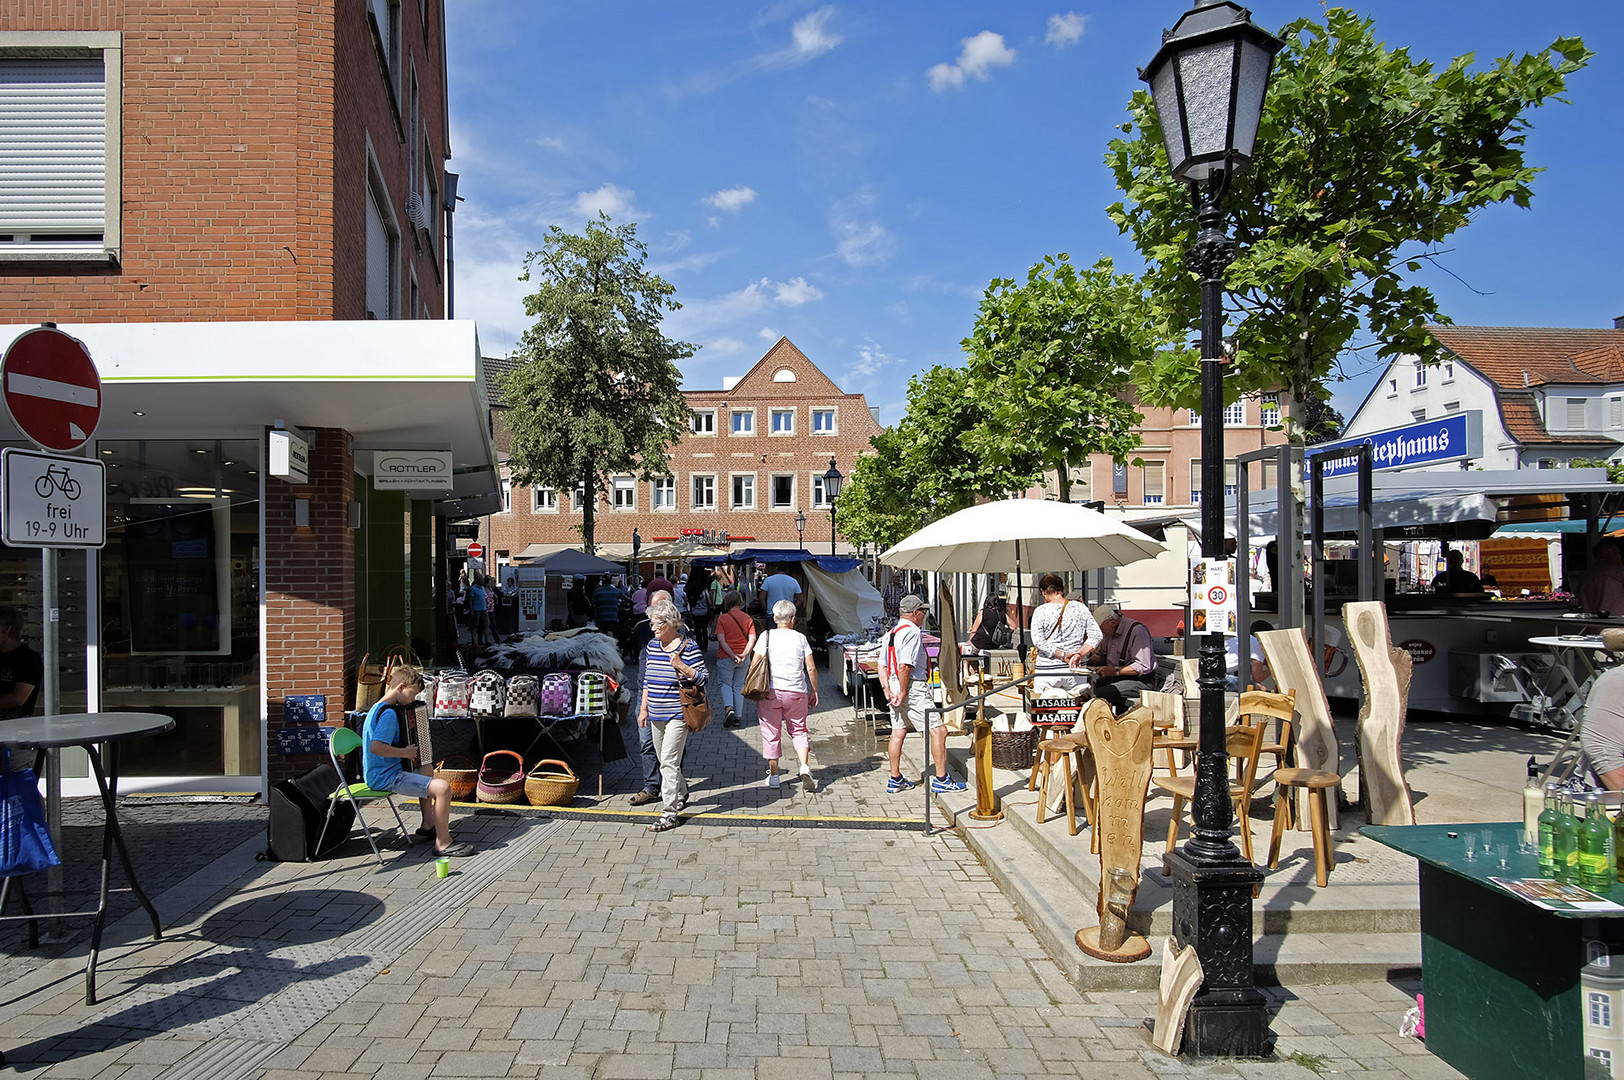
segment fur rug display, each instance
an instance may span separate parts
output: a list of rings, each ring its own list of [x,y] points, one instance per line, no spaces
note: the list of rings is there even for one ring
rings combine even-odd
[[[599,632],[575,630],[557,634],[533,633],[518,639],[493,646],[480,654],[475,664],[476,669],[493,669],[507,676],[520,673],[537,674],[570,669],[587,669],[602,672],[617,682],[621,681],[623,662],[614,637]]]

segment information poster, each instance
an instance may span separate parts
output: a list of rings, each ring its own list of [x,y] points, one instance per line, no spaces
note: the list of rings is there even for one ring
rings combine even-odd
[[[1238,612],[1235,590],[1235,563],[1230,560],[1199,560],[1191,565],[1191,632],[1197,634],[1216,632],[1231,634],[1236,632]]]

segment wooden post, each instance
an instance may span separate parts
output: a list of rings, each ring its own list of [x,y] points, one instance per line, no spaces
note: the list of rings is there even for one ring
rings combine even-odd
[[[1383,825],[1415,824],[1413,805],[1400,760],[1399,744],[1406,711],[1411,665],[1407,651],[1392,646],[1384,603],[1376,601],[1345,604],[1343,611],[1344,624],[1362,675],[1364,695],[1359,714],[1358,740],[1361,786],[1368,795],[1368,823]]]
[[[1124,933],[1114,947],[1101,929],[1108,924],[1124,924],[1137,889],[1142,850],[1144,810],[1152,768],[1153,718],[1148,710],[1137,707],[1118,719],[1110,716],[1108,710],[1089,710],[1085,715],[1086,728],[1099,786],[1093,827],[1101,856],[1099,909],[1102,925],[1079,929],[1074,936],[1079,949],[1099,959],[1123,963],[1141,960],[1152,954],[1148,942],[1137,933]],[[1124,871],[1128,877],[1115,889],[1109,888],[1113,870]]]

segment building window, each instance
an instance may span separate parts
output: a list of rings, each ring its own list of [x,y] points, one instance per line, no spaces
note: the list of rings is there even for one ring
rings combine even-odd
[[[1224,464],[1224,496],[1231,496],[1236,495],[1238,491],[1238,478],[1237,465],[1233,460]]]
[[[1446,415],[1458,413],[1461,411],[1461,403],[1458,401],[1445,402],[1443,408]]]
[[[400,43],[400,0],[368,0],[368,16],[374,35],[374,41],[388,73],[388,79],[392,95],[394,94],[399,65]]]
[[[1624,397],[1615,396],[1609,399],[1609,426],[1613,428],[1624,427]]]
[[[368,176],[368,200],[366,218],[366,318],[374,320],[389,320],[398,317],[398,288],[400,230],[387,189],[369,143],[367,152]]]
[[[1597,1060],[1605,1071],[1606,1075],[1611,1075],[1611,1053],[1609,1050],[1597,1047],[1588,1049],[1588,1055]]]
[[[836,424],[836,409],[813,408],[811,412],[812,434],[817,435],[833,435],[837,433]]]
[[[776,383],[792,383],[797,381],[797,377],[795,373],[791,368],[778,368],[773,375],[772,381]]]
[[[501,492],[502,512],[505,513],[512,511],[512,483],[510,478],[503,478],[500,480]]]
[[[628,511],[635,510],[636,506],[635,493],[635,478],[628,476],[612,477],[611,484],[611,507],[615,510]]]
[[[1441,365],[1441,382],[1446,383],[1453,382],[1455,375],[1455,367],[1452,361],[1444,361]]]
[[[1245,401],[1239,401],[1225,407],[1223,414],[1223,422],[1225,426],[1241,426],[1245,424]]]
[[[795,410],[791,408],[771,410],[771,435],[793,435],[795,430]]]
[[[668,476],[656,479],[651,482],[651,504],[654,511],[676,511],[676,478]]]
[[[735,510],[754,510],[756,506],[755,474],[737,474],[732,477],[731,485],[732,489],[731,507]]]
[[[826,498],[823,473],[814,473],[811,477],[811,507],[815,509],[827,509],[829,505]]]
[[[1542,458],[1537,460],[1537,468],[1542,469],[1555,469],[1559,467],[1559,463],[1556,459],[1548,458]]]
[[[1281,422],[1281,415],[1278,393],[1268,393],[1261,396],[1260,415],[1260,422],[1263,427],[1278,427]]]
[[[754,409],[748,409],[731,411],[731,433],[736,436],[746,436],[754,434]]]
[[[1609,994],[1593,991],[1588,993],[1588,1021],[1591,1027],[1611,1028],[1611,1004]]]
[[[1200,506],[1202,498],[1202,463],[1200,458],[1190,460],[1188,472],[1190,489],[1190,504],[1196,506]]]
[[[120,139],[123,83],[121,35],[115,31],[94,32],[0,33],[0,144],[6,147],[0,163],[0,259],[51,262],[114,262],[120,255],[121,171]]]
[[[716,431],[715,423],[716,417],[714,409],[693,409],[690,415],[691,432],[696,435],[714,435]]]
[[[1411,410],[1412,420],[1417,423],[1424,422],[1427,418],[1427,414],[1425,408]]]
[[[771,509],[792,509],[795,505],[795,478],[793,474],[778,474],[771,477]]]
[[[1162,505],[1164,500],[1165,462],[1146,462],[1143,468],[1143,505]]]
[[[544,486],[532,487],[532,511],[538,513],[556,513],[558,509],[557,494],[555,488]]]
[[[575,513],[583,513],[587,502],[587,498],[584,484],[577,484],[573,491],[573,509]]]
[[[1398,382],[1396,378],[1393,379],[1389,379],[1387,385],[1387,394],[1389,397],[1398,395]]]
[[[1188,425],[1194,427],[1199,427],[1201,423],[1201,416],[1198,410],[1194,409],[1188,409]]]
[[[1414,376],[1413,389],[1425,388],[1427,381],[1427,369],[1421,362],[1417,361],[1414,366]]]
[[[714,475],[696,475],[691,477],[692,497],[692,510],[716,510],[716,479]]]
[[[1572,430],[1584,430],[1588,427],[1587,408],[1587,398],[1566,398],[1566,409],[1567,429]]]

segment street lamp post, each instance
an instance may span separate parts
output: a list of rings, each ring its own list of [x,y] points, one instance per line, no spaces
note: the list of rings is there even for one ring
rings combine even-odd
[[[823,475],[825,498],[829,508],[831,532],[830,551],[832,557],[835,553],[836,536],[835,527],[836,502],[842,487],[844,477],[836,466],[836,459],[831,456],[829,469]]]
[[[805,511],[801,511],[796,514],[795,523],[798,534],[798,546],[800,550],[804,551],[804,531],[807,521]]]
[[[1202,408],[1202,552],[1204,559],[1223,559],[1223,479],[1222,296],[1224,271],[1235,256],[1235,245],[1225,231],[1222,200],[1234,175],[1250,162],[1274,55],[1284,44],[1251,22],[1249,11],[1228,0],[1200,0],[1163,38],[1162,46],[1140,77],[1149,82],[1173,177],[1191,184],[1199,230],[1187,262],[1200,277]],[[1174,881],[1173,934],[1177,947],[1195,946],[1205,979],[1189,1010],[1184,1049],[1193,1055],[1251,1057],[1267,1052],[1267,1004],[1253,982],[1252,891],[1263,875],[1229,839],[1235,816],[1228,786],[1224,715],[1224,634],[1206,633],[1199,648],[1200,714],[1191,840],[1164,858]]]

